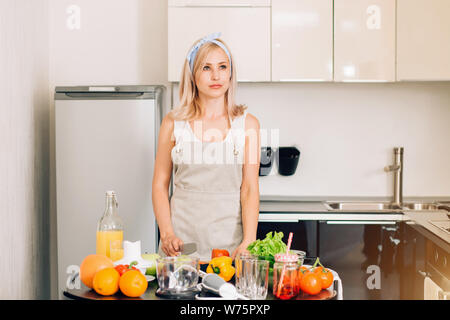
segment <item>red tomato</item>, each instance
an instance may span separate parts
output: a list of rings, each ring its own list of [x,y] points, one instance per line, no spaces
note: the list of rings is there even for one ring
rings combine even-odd
[[[211,259],[216,258],[214,257],[226,256],[230,256],[229,252],[227,250],[223,249],[213,249],[212,252]]]
[[[301,280],[303,276],[303,275],[309,272],[310,272],[308,268],[304,266],[301,266],[298,271],[297,283],[298,282],[299,284]]]
[[[310,272],[309,268],[308,268],[304,266],[300,266],[300,268],[298,270],[296,286],[297,284],[297,292],[301,291],[300,290],[300,284],[301,280],[306,273]]]
[[[316,273],[319,277],[321,279],[322,285],[322,289],[326,289],[330,287],[333,282],[333,275],[331,271],[330,270],[323,267],[317,267],[319,268],[315,268],[314,273]]]
[[[322,282],[318,274],[312,272],[308,272],[303,275],[301,280],[300,281],[300,289],[304,292],[310,295],[315,295],[321,292],[322,288]]]

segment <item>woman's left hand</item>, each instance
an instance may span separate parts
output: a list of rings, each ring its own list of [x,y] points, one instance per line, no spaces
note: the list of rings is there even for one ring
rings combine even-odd
[[[231,256],[233,260],[234,260],[237,255],[241,253],[248,253],[247,247],[254,241],[247,240],[243,240],[239,246],[234,250]]]

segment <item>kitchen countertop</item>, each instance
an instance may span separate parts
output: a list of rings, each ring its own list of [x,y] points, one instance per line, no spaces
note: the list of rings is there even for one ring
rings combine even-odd
[[[324,202],[390,202],[392,199],[388,197],[360,197],[352,196],[348,197],[338,196],[272,196],[266,195],[264,196],[260,196],[260,212],[328,212],[327,208],[325,207]],[[423,202],[446,201],[450,201],[450,197],[404,197],[403,202]]]
[[[323,202],[319,201],[260,201],[260,212],[326,212],[328,211]]]
[[[392,198],[382,197],[340,197],[332,196],[328,197],[322,196],[266,196],[260,196],[260,211],[259,222],[291,222],[309,220],[330,220],[353,221],[405,221],[420,227],[436,237],[436,241],[440,241],[442,246],[448,250],[450,247],[450,235],[428,222],[431,220],[448,220],[447,211],[443,210],[435,211],[415,211],[393,212],[355,212],[329,211],[323,202],[389,202]],[[449,201],[450,197],[404,197],[403,202],[418,202],[431,203],[437,201]]]
[[[384,201],[388,202],[392,200],[392,197],[374,196],[297,196],[271,195],[260,195],[260,201],[291,201],[298,202],[307,201],[311,202],[332,201]],[[450,196],[429,197],[425,196],[405,196],[403,198],[404,202],[413,201],[450,201]]]
[[[418,231],[431,240],[443,249],[450,253],[450,234],[442,230],[429,222],[432,221],[444,221],[449,220],[448,215],[447,217],[448,212],[443,210],[438,211],[432,211],[410,212],[404,213],[410,220],[408,223]]]

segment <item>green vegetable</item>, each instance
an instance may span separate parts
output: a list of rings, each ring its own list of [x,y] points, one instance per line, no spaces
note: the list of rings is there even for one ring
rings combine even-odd
[[[284,236],[283,232],[270,232],[266,234],[266,238],[262,240],[258,239],[250,244],[247,249],[251,254],[256,255],[270,261],[270,265],[273,266],[274,261],[275,263],[274,256],[277,254],[286,252],[287,246],[282,240],[283,236]]]
[[[152,254],[149,254],[145,253],[147,254],[142,254],[142,258],[144,259],[152,262],[152,265],[146,269],[146,273],[144,274],[149,275],[156,276],[156,260],[161,257],[157,254],[156,253]]]

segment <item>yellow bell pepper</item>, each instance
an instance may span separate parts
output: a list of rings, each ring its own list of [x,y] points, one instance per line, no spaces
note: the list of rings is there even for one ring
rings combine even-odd
[[[235,273],[235,269],[232,265],[232,258],[227,256],[220,256],[222,257],[218,257],[211,259],[207,268],[206,272],[209,273],[214,273],[218,274],[221,278],[228,282],[232,278]]]

